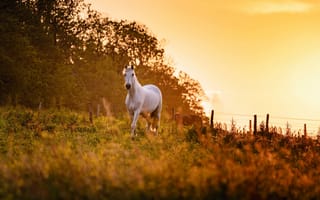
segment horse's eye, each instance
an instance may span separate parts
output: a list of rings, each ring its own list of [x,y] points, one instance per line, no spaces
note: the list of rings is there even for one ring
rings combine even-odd
[[[132,78],[134,75],[135,74],[132,74]]]

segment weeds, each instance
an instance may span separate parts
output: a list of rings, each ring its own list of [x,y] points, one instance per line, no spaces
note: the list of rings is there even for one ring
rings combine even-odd
[[[192,127],[186,127],[179,129],[172,123],[162,123],[159,137],[149,133],[142,134],[144,128],[138,129],[139,137],[132,142],[129,132],[129,121],[125,118],[121,119],[101,117],[95,119],[92,125],[85,115],[68,111],[62,111],[50,110],[39,113],[21,108],[16,109],[0,108],[0,199],[7,199],[314,199],[318,198],[320,190],[320,150],[318,142],[310,139],[302,138],[289,138],[275,134],[271,136],[262,134],[256,137],[244,134],[233,134],[219,130],[214,130],[209,133],[199,131]]]

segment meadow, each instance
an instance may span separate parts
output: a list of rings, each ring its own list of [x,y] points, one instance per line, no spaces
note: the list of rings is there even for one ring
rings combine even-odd
[[[229,132],[218,129],[204,129],[200,130],[191,126],[185,127],[177,124],[164,116],[158,137],[144,131],[142,122],[138,129],[138,137],[134,140],[130,139],[129,121],[127,116],[119,117],[96,117],[91,124],[86,113],[79,113],[66,110],[43,110],[39,112],[23,108],[1,107],[0,115],[0,199],[318,199],[320,195],[320,145],[318,141],[307,138],[297,138],[282,136],[275,133],[267,133],[259,132],[257,136]]]

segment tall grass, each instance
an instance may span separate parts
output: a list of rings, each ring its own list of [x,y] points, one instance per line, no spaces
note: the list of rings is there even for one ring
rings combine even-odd
[[[89,123],[86,115],[68,111],[47,110],[40,113],[25,109],[1,108],[0,127],[0,199],[277,199],[281,198],[296,199],[316,199],[320,193],[320,168],[319,145],[317,141],[306,139],[295,139],[277,136],[258,136],[238,135],[218,130],[203,134],[191,127],[177,128],[174,122],[164,121],[161,126],[160,135],[156,137],[148,133],[144,133],[143,127],[138,129],[139,137],[132,141],[129,132],[129,121],[125,118],[100,117],[95,119],[93,124]]]

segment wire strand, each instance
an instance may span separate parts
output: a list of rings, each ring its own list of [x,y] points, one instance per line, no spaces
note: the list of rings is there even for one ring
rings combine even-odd
[[[270,114],[270,120],[271,118],[274,119],[285,119],[292,120],[305,121],[309,121],[320,122],[320,119],[303,118],[288,117],[280,116],[271,116]],[[244,114],[235,113],[231,113],[217,112],[217,115],[221,115],[234,116],[251,117],[255,116],[254,115]],[[257,115],[257,117],[264,117],[264,115]]]

